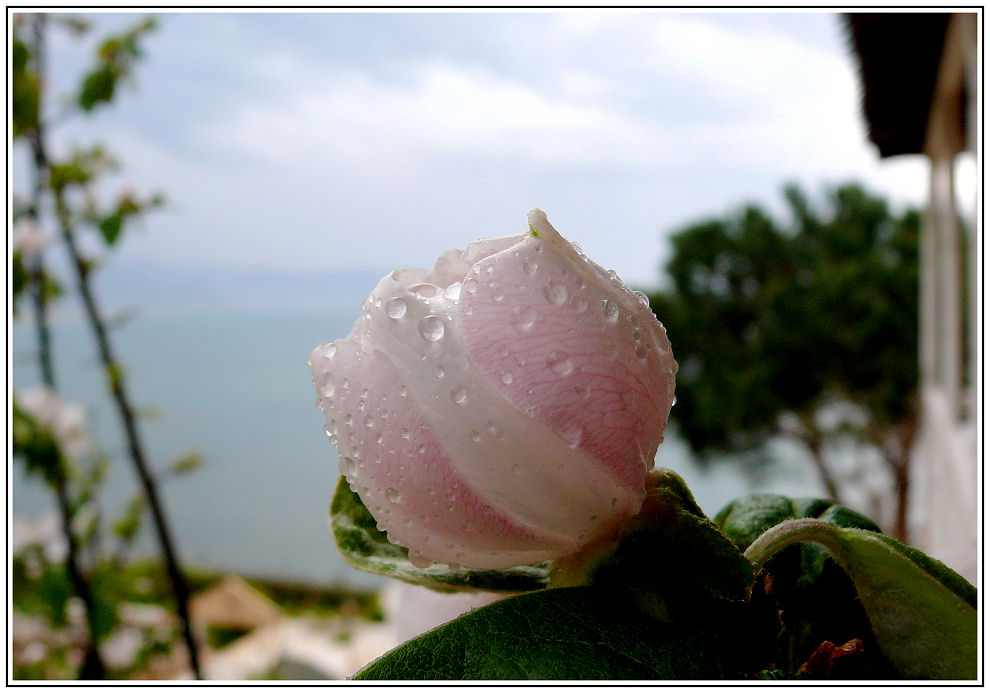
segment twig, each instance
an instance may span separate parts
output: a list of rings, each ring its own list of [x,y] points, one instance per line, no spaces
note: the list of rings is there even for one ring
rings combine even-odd
[[[98,646],[95,600],[87,580],[80,566],[78,545],[72,527],[72,510],[68,487],[67,470],[60,462],[53,472],[62,531],[67,547],[65,568],[74,591],[83,604],[89,635],[89,640],[80,674],[81,679],[103,679],[106,675],[106,667],[102,660]],[[48,319],[44,265],[42,253],[38,253],[32,261],[30,271],[34,312],[34,320],[39,346],[39,364],[43,382],[50,390],[55,391],[56,384]],[[48,170],[48,162],[43,145],[44,127],[39,119],[36,129],[29,134],[35,169],[35,182],[32,192],[32,202],[29,215],[33,223],[37,224],[45,183],[44,173]],[[33,24],[33,54],[38,75],[43,73],[44,28],[45,16],[39,13]]]

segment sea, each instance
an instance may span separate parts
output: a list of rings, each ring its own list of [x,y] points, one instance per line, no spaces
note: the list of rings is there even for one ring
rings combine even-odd
[[[375,284],[374,274],[297,282],[307,301],[266,293],[266,301],[217,301],[217,291],[202,291],[196,301],[195,280],[183,277],[184,290],[158,302],[129,289],[144,273],[118,275],[105,285],[121,307],[111,334],[118,358],[125,366],[130,397],[141,413],[138,427],[152,464],[161,473],[164,503],[182,560],[190,564],[249,575],[359,588],[379,587],[385,580],[350,568],[340,557],[328,530],[328,507],[338,477],[337,454],[322,431],[322,414],[317,410],[306,357],[317,344],[347,335],[359,312],[361,300]],[[101,373],[89,325],[74,310],[58,312],[52,324],[57,383],[63,399],[84,406],[92,439],[113,461],[99,500],[105,518],[117,517],[138,490],[118,420]],[[669,427],[655,464],[673,469],[683,476],[703,509],[711,516],[734,497],[756,491],[803,495],[820,493],[809,467],[803,464],[777,465],[757,476],[729,460],[700,467],[673,427]],[[8,466],[8,491],[15,523],[38,523],[55,508],[47,491],[38,479],[25,477],[21,465]],[[37,347],[26,303],[9,332],[14,392],[38,385]],[[164,472],[175,460],[192,451],[202,456],[202,467],[185,476],[170,478]],[[292,282],[241,276],[230,281],[229,286],[284,287]],[[148,525],[136,548],[139,553],[153,554],[157,549]],[[213,276],[208,286],[220,285]]]

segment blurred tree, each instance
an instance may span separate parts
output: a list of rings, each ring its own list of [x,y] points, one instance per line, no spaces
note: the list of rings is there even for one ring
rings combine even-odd
[[[651,306],[666,326],[680,366],[673,419],[695,453],[704,461],[718,454],[751,455],[760,459],[771,439],[785,437],[805,446],[828,495],[840,502],[841,488],[826,450],[841,438],[879,450],[897,494],[893,531],[898,537],[905,537],[909,458],[919,421],[917,389],[918,242],[922,216],[914,209],[892,217],[885,201],[852,184],[831,190],[823,209],[815,209],[796,186],[784,188],[791,219],[782,227],[757,206],[746,206],[741,212],[691,225],[673,235],[673,256],[666,267],[673,286],[650,296]]]
[[[86,228],[95,232],[108,251],[120,242],[128,225],[164,202],[160,194],[142,198],[126,190],[109,204],[100,202],[97,185],[102,175],[116,167],[116,160],[100,145],[73,148],[66,156],[54,156],[49,140],[49,128],[58,120],[75,115],[89,115],[114,101],[119,85],[131,79],[134,66],[142,54],[141,41],[155,26],[154,19],[143,19],[124,31],[104,37],[96,46],[94,64],[83,74],[78,90],[59,105],[66,110],[54,117],[46,91],[49,75],[45,59],[45,41],[49,25],[57,25],[80,37],[90,29],[87,23],[76,18],[45,14],[15,14],[11,60],[12,81],[11,128],[15,143],[26,142],[31,154],[32,187],[29,200],[14,197],[14,216],[21,226],[12,260],[12,312],[23,294],[31,295],[42,380],[51,391],[56,387],[47,314],[49,300],[57,296],[60,286],[45,268],[42,224],[54,224],[68,256],[78,294],[94,336],[107,384],[121,421],[131,461],[140,482],[143,498],[133,503],[113,529],[125,546],[133,542],[140,526],[140,517],[146,508],[157,535],[193,673],[200,679],[199,661],[188,615],[189,588],[180,567],[158,486],[160,480],[148,461],[139,433],[136,410],[128,393],[126,372],[114,352],[107,321],[100,309],[91,279],[99,263],[85,252],[79,238]],[[70,526],[79,504],[71,504],[69,485],[73,480],[63,456],[52,454],[48,447],[22,443],[17,451],[29,469],[41,465],[46,471],[44,477],[58,494],[69,552],[66,570],[90,618],[90,642],[82,677],[100,677],[106,672],[96,646],[104,632],[96,622],[103,603],[98,602],[77,557],[77,542]],[[185,457],[169,475],[194,468]],[[19,416],[21,432],[32,430],[27,416]]]

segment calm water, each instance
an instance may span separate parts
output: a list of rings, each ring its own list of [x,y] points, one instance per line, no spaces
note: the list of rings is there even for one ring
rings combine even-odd
[[[337,475],[337,453],[324,436],[306,361],[310,350],[320,342],[347,335],[359,309],[290,316],[258,315],[141,316],[113,333],[119,357],[127,365],[131,394],[136,404],[154,409],[153,417],[141,420],[141,430],[151,459],[159,469],[191,449],[203,454],[204,467],[190,475],[164,484],[165,501],[183,557],[189,562],[254,574],[368,586],[380,584],[379,579],[349,568],[339,557],[327,530],[327,509]],[[136,491],[114,411],[110,407],[86,324],[64,320],[54,326],[59,388],[66,399],[86,405],[95,439],[116,458],[103,497],[104,507],[117,512]],[[683,474],[704,509],[712,515],[727,501],[752,489],[752,483],[738,469],[722,464],[706,474],[693,466],[683,443],[670,431],[656,461]],[[34,338],[27,326],[18,324],[13,331],[14,389],[31,387],[39,381],[32,355]],[[12,478],[13,510],[19,516],[36,517],[52,506],[38,481],[23,478],[17,466]],[[760,482],[760,490],[799,494],[816,492],[802,468]],[[154,548],[146,535],[143,547]]]

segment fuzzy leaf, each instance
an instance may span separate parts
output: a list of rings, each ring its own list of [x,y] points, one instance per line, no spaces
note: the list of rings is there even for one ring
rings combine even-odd
[[[888,537],[858,528],[842,528],[822,520],[805,519],[787,521],[769,530],[747,549],[746,555],[760,566],[780,550],[796,542],[816,542],[824,546],[832,557],[849,575],[866,612],[878,644],[899,675],[912,679],[974,679],[977,675],[977,620],[975,588],[943,564]]]
[[[408,549],[390,543],[384,533],[378,530],[374,518],[364,505],[359,496],[350,489],[345,480],[341,476],[329,510],[331,527],[338,548],[349,564],[363,571],[394,578],[440,591],[461,591],[524,592],[542,589],[548,584],[548,565],[520,566],[502,570],[481,570],[453,569],[436,563],[425,569],[416,568],[409,560]]]

